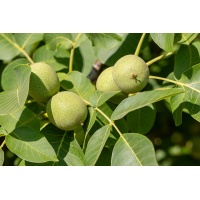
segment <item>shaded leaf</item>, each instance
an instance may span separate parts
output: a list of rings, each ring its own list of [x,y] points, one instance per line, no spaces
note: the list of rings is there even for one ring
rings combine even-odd
[[[196,64],[200,63],[200,43],[199,41],[194,43],[190,45],[181,45],[176,55],[175,54],[174,70],[174,74],[177,79],[180,79],[182,75],[182,73],[190,68]]]
[[[67,74],[63,73],[58,73],[59,79],[61,83],[61,87],[66,90],[68,90],[77,93],[80,97],[89,102],[90,99],[92,95],[95,90],[94,86],[92,84],[88,78],[80,72],[76,71],[73,71]]]
[[[155,154],[154,147],[150,140],[146,137],[140,134],[134,133],[126,133],[121,136],[120,137],[115,145],[112,153],[111,164],[113,166],[154,166],[158,165],[156,159]]]
[[[173,51],[174,34],[174,33],[152,33],[150,34],[153,40],[159,47],[165,51],[169,52],[172,51]]]
[[[4,152],[0,147],[0,166],[2,166],[4,162]]]
[[[96,90],[91,97],[90,100],[91,105],[95,107],[99,107],[100,106],[104,103],[109,99],[115,95],[121,92],[119,91],[108,91],[104,92],[102,91],[98,91]]]
[[[56,70],[54,71],[59,71],[63,69],[68,69],[68,65],[67,67],[65,64],[58,62],[58,60],[55,55],[56,55],[56,52],[48,49],[46,45],[43,45],[34,52],[33,57],[34,62],[43,62],[48,64]],[[65,61],[69,61],[63,58],[62,60]]]
[[[200,64],[197,64],[183,73],[181,79],[177,82],[183,87],[185,92],[176,96],[172,97],[170,102],[175,122],[176,125],[180,125],[182,122],[182,111],[185,110],[195,119],[200,122],[200,105],[199,101],[200,95]]]
[[[8,133],[12,132],[15,128],[22,126],[26,126],[37,130],[38,132],[40,129],[40,123],[35,114],[27,108],[26,107],[22,107],[21,109],[15,111],[8,114],[9,115],[0,116],[0,124]]]
[[[94,166],[98,159],[107,140],[110,133],[110,129],[111,129],[110,125],[106,125],[99,129],[93,134],[88,142],[85,154],[85,165],[88,166]]]
[[[111,33],[88,33],[86,34],[87,36],[91,41],[94,47],[95,46],[96,46],[100,48],[104,48],[107,49],[112,48],[118,45],[121,41],[123,37],[123,34]]]
[[[0,115],[6,115],[10,113],[23,107],[24,104],[27,98],[29,90],[29,81],[31,70],[29,66],[27,65],[20,65],[15,68],[15,71],[18,82],[17,88],[16,90],[6,91],[0,93]]]
[[[37,131],[31,128],[27,127],[18,127],[20,128],[16,128],[13,132],[6,136],[6,145],[10,151],[11,151],[18,156],[23,159],[31,162],[40,163],[48,161],[58,161],[54,150],[45,137]]]
[[[155,121],[156,113],[156,111],[153,105],[151,104],[147,106],[146,106],[128,113],[126,119],[127,119],[127,123],[129,127],[131,132],[139,133],[141,134],[145,134],[149,132],[149,131],[152,127]]]
[[[77,141],[75,140],[73,135],[70,136],[70,133],[57,128],[51,124],[48,125],[42,129],[41,133],[45,136],[49,143],[51,144],[53,148],[56,153],[56,155],[59,160],[59,162],[52,162],[48,164],[51,165],[56,165],[61,166],[65,165],[76,166],[80,166],[84,165],[84,155],[82,150],[79,145]]]
[[[153,103],[164,99],[171,96],[176,95],[184,91],[180,88],[174,88],[172,89],[166,89],[160,90],[146,91],[139,93],[136,94],[127,98],[120,103],[114,111],[111,117],[112,120],[116,120],[120,119],[130,112],[135,110],[146,106]]]
[[[178,43],[188,45],[197,37],[198,33],[181,33],[181,38],[178,42]]]

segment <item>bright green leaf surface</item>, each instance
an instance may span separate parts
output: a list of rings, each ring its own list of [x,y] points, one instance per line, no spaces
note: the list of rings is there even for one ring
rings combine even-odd
[[[174,74],[177,79],[180,79],[182,75],[182,73],[190,68],[196,64],[200,63],[200,43],[199,41],[194,43],[190,45],[181,45],[175,57],[174,68]]]
[[[93,46],[96,46],[100,48],[104,48],[107,49],[112,48],[118,45],[121,41],[123,37],[123,34],[111,33],[91,33],[93,34],[87,33],[88,38],[92,41]]]
[[[183,44],[188,45],[197,37],[198,33],[181,33],[181,40],[177,42]]]
[[[159,47],[165,51],[169,52],[173,51],[173,50],[174,34],[172,33],[151,33],[151,36],[154,41]]]
[[[59,71],[63,69],[67,69],[68,67],[65,65],[57,61],[56,56],[55,58],[56,52],[48,49],[46,45],[39,47],[35,52],[34,51],[33,58],[34,62],[43,62],[48,64],[52,67],[57,71]]]
[[[175,88],[177,89],[169,89],[159,90],[147,91],[135,94],[136,95],[127,98],[120,103],[114,111],[111,117],[111,119],[116,120],[120,119],[130,112],[135,110],[141,108],[158,101],[162,100],[166,98],[180,93],[184,91],[180,88]]]
[[[183,73],[181,78],[178,82],[182,85],[185,91],[185,93],[177,95],[177,96],[171,98],[171,104],[172,110],[176,125],[180,125],[182,122],[182,110],[187,110],[193,118],[200,122],[200,105],[199,101],[200,95],[200,64],[197,64]]]
[[[44,36],[44,40],[48,46],[51,50],[55,50],[60,47],[67,49],[70,49],[71,48],[73,44],[72,37],[70,33],[45,33]]]
[[[127,117],[126,117],[128,125],[131,131],[132,132],[144,134],[148,133],[149,131],[152,127],[155,121],[156,113],[156,111],[153,105],[151,104],[147,106],[133,111],[127,114]]]
[[[14,111],[22,108],[27,98],[29,89],[29,81],[31,70],[29,66],[27,65],[20,65],[15,68],[16,76],[18,81],[18,85],[16,90],[9,91],[5,91],[1,93],[0,94],[0,115],[6,115]]]
[[[0,137],[5,136],[8,134],[4,128],[2,127],[0,127]]]
[[[16,128],[20,126],[25,126],[30,127],[39,131],[40,127],[40,122],[37,118],[36,115],[27,108],[26,107],[22,107],[22,108],[16,111],[9,113],[8,115],[0,116],[0,125],[9,133],[13,131]]]
[[[18,86],[18,79],[14,70],[15,67],[22,64],[26,64],[29,63],[27,59],[23,58],[19,58],[21,59],[17,59],[9,63],[5,68],[2,73],[1,81],[2,87],[5,90],[16,90]]]
[[[153,145],[150,140],[146,137],[140,134],[134,133],[126,133],[118,139],[118,140],[114,147],[112,154],[111,163],[112,166],[154,166],[158,165],[156,160],[155,153]]]
[[[0,150],[0,166],[2,166],[4,162],[4,152],[1,148]]]
[[[16,42],[14,37],[13,34],[9,33],[6,34],[2,33],[0,35],[0,60],[10,60],[14,58],[15,57],[20,54],[19,48],[18,50],[16,47]]]
[[[77,93],[80,97],[89,102],[91,96],[95,90],[94,86],[92,84],[88,78],[84,75],[81,73],[77,71],[74,71],[67,74],[61,73],[58,74],[61,82],[61,87],[67,90]]]
[[[98,159],[107,140],[110,133],[110,129],[111,129],[110,125],[105,125],[107,126],[104,126],[98,130],[93,134],[88,142],[85,154],[85,165],[88,166],[94,166]]]
[[[50,161],[58,161],[57,157],[54,150],[45,137],[37,131],[31,128],[27,127],[18,127],[20,128],[16,128],[13,132],[6,136],[6,145],[10,151],[11,151],[18,156],[23,159],[31,162],[40,163]]]
[[[101,106],[104,103],[109,99],[120,92],[121,91],[106,91],[108,92],[98,91],[96,90],[93,94],[90,99],[90,104],[91,102],[92,106],[97,107]]]

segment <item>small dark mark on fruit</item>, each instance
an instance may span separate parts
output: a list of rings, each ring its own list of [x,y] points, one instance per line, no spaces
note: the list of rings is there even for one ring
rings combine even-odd
[[[136,78],[135,79],[137,78],[137,74],[132,74],[132,78]]]

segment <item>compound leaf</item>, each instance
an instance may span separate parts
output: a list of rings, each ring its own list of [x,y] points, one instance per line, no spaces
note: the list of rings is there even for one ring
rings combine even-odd
[[[29,66],[27,65],[19,65],[13,70],[15,70],[18,83],[17,88],[16,90],[6,91],[0,93],[0,115],[6,115],[14,111],[22,108],[23,107],[28,95],[29,87],[29,80],[31,72],[31,70]]]
[[[111,128],[110,125],[106,125],[99,129],[93,134],[88,142],[85,154],[85,165],[88,166],[94,166],[98,159],[107,140],[110,133]]]
[[[173,51],[174,34],[175,33],[151,33],[151,36],[153,40],[159,47],[165,51],[167,51],[168,52]]]
[[[168,97],[176,95],[184,91],[180,88],[174,88],[172,89],[166,89],[160,90],[146,91],[139,93],[138,93],[133,96],[131,96],[122,101],[116,108],[113,113],[111,117],[112,120],[116,120],[120,119],[130,112],[140,108],[144,107],[153,103],[164,99]]]
[[[158,165],[156,159],[155,154],[154,147],[150,140],[146,137],[140,134],[134,133],[123,133],[125,134],[121,135],[114,147],[112,154],[111,163],[112,166],[154,166]]]
[[[21,158],[30,162],[40,163],[48,161],[58,161],[57,157],[54,150],[45,137],[37,131],[31,128],[27,127],[18,127],[11,133],[6,136],[6,145],[8,149]]]

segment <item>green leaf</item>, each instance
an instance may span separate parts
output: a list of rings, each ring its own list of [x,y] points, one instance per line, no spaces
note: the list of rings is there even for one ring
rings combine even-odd
[[[3,90],[16,90],[18,85],[18,79],[14,70],[15,67],[22,64],[26,64],[30,62],[28,60],[24,58],[19,58],[21,59],[17,59],[9,63],[4,69],[2,73],[1,80],[1,82]]]
[[[68,67],[68,66],[60,62],[57,61],[59,60],[55,57],[56,53],[57,52],[48,49],[46,45],[43,45],[34,52],[33,57],[34,62],[43,62],[48,64],[53,67],[56,71],[59,71],[63,69],[67,69]],[[65,61],[69,61],[63,58],[62,60]]]
[[[114,111],[111,117],[112,120],[116,120],[120,119],[130,112],[135,110],[146,106],[156,102],[164,99],[171,96],[176,95],[184,91],[180,88],[174,88],[172,89],[166,89],[160,90],[146,91],[139,93],[136,94],[127,98],[120,103]]]
[[[152,33],[150,34],[153,40],[159,47],[165,51],[169,52],[173,51],[174,34],[175,33]]]
[[[200,122],[200,105],[199,101],[200,93],[200,64],[197,64],[183,73],[181,79],[177,82],[183,87],[185,92],[176,96],[172,97],[170,102],[175,122],[177,126],[181,124],[182,122],[182,111],[186,111],[195,119]]]
[[[178,43],[188,45],[197,37],[198,33],[181,33],[181,38],[178,42]]]
[[[19,48],[18,50],[16,47],[16,42],[13,34],[9,33],[0,33],[0,60],[10,60],[14,58],[15,57],[20,54]]]
[[[93,134],[88,142],[85,154],[85,165],[88,166],[94,166],[98,159],[107,140],[110,133],[110,129],[111,129],[110,125],[106,125],[99,129]]]
[[[73,45],[72,37],[70,33],[45,33],[44,36],[44,40],[46,43],[49,49],[54,50],[56,50],[58,48],[70,49]]]
[[[58,161],[57,157],[54,150],[45,137],[37,131],[31,128],[27,127],[17,127],[13,132],[6,136],[6,145],[10,151],[11,151],[18,156],[23,159],[31,162],[40,163],[48,161]]]
[[[61,83],[61,87],[66,90],[68,90],[77,93],[80,97],[89,102],[90,99],[92,95],[95,90],[94,86],[92,84],[88,78],[84,75],[81,73],[77,71],[73,71],[67,74],[63,73],[58,73],[59,78]]]
[[[9,115],[0,116],[0,124],[8,133],[12,132],[15,128],[22,126],[26,126],[34,129],[38,131],[40,130],[40,121],[38,120],[36,115],[31,111],[27,108],[26,107],[22,107],[21,109],[15,111],[8,114]]]
[[[4,152],[0,147],[0,166],[2,166],[4,162]]]
[[[97,107],[101,106],[104,103],[109,99],[120,92],[121,91],[106,91],[108,92],[98,91],[96,90],[93,94],[90,99],[90,104],[91,102],[92,106]]]
[[[0,137],[5,136],[8,134],[4,128],[2,127],[0,127]]]
[[[198,41],[190,45],[181,45],[175,57],[174,68],[174,74],[177,79],[180,79],[183,72],[187,70],[196,64],[200,63],[200,42]]]
[[[80,33],[71,33],[74,43],[74,48],[76,48],[80,46],[87,38],[86,34],[82,33],[78,34]]]
[[[108,49],[112,48],[116,46],[121,42],[123,38],[123,34],[111,33],[88,33],[86,34],[87,36],[91,41],[93,45],[94,46],[98,46],[96,47]]]
[[[15,68],[16,76],[18,80],[18,85],[16,90],[6,91],[0,93],[0,115],[6,115],[14,111],[22,108],[27,98],[29,90],[29,77],[30,79],[31,70],[29,66],[27,65],[20,65]]]
[[[43,40],[43,33],[15,33],[14,36],[17,43],[22,49],[24,49],[28,46]]]
[[[111,164],[113,166],[154,166],[158,165],[156,159],[155,154],[154,147],[150,140],[146,137],[140,134],[134,133],[126,133],[121,136],[120,137],[115,145],[112,153]]]
[[[150,105],[143,107],[139,109],[133,111],[127,114],[127,117],[126,117],[129,128],[131,132],[139,133],[144,134],[148,133],[149,131],[152,127],[155,121],[156,113],[156,111],[153,105],[151,103]]]
[[[41,132],[46,138],[53,148],[56,153],[57,157],[59,160],[59,162],[52,162],[48,165],[56,165],[60,166],[65,165],[76,166],[80,166],[84,165],[84,156],[83,152],[78,143],[74,138],[74,136],[70,136],[70,133],[59,129],[51,124],[49,124],[43,128]]]

